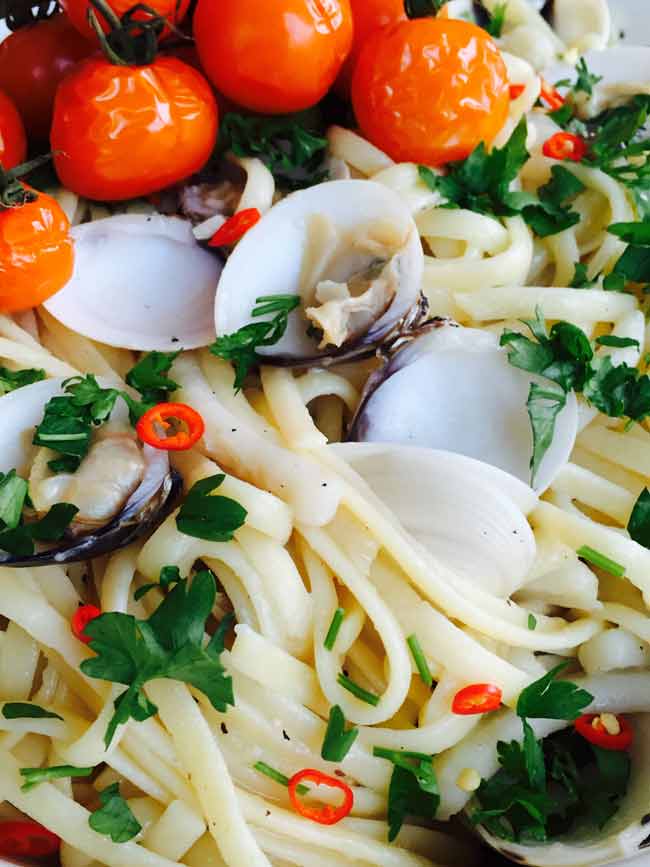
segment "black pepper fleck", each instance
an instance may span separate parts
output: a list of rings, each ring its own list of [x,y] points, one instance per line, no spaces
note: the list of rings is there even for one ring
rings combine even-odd
[[[223,722],[221,722],[220,727],[223,734],[226,735],[228,734],[228,730],[226,724]]]

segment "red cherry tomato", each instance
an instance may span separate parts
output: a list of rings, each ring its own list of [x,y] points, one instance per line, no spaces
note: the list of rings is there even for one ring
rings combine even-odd
[[[93,50],[93,46],[81,36],[64,15],[58,14],[25,27],[9,35],[0,45],[0,87],[16,103],[30,138],[47,141],[49,136],[55,93],[62,78],[78,61],[88,56]]]
[[[350,814],[354,801],[354,795],[352,789],[339,779],[325,774],[318,770],[312,769],[303,769],[294,775],[289,781],[289,796],[294,809],[302,816],[323,825],[334,825]],[[311,806],[300,801],[298,794],[298,787],[306,781],[340,790],[343,794],[343,803],[337,807],[329,805],[319,806]]]
[[[101,609],[91,604],[87,604],[79,607],[72,617],[71,626],[73,633],[79,640],[88,645],[92,640],[84,631],[88,623],[98,617],[102,614]]]
[[[298,111],[314,105],[326,94],[336,78],[352,44],[352,17],[348,0],[199,0],[194,19],[194,33],[201,62],[208,76],[218,90],[240,105],[264,113],[285,113]]]
[[[181,451],[188,450],[202,437],[205,431],[205,426],[202,416],[191,407],[182,403],[161,403],[146,411],[137,422],[136,431],[142,441],[155,448],[171,451]],[[183,423],[186,429],[180,429],[168,437],[165,432],[171,428],[170,419]]]
[[[63,185],[80,195],[97,200],[122,200],[154,193],[189,176],[204,166],[213,150],[217,138],[218,114],[215,99],[207,82],[197,71],[173,57],[159,57],[150,64],[136,67],[114,65],[101,58],[91,58],[81,62],[62,82],[56,95],[51,140],[56,170]]]
[[[90,39],[96,44],[97,40],[96,34],[88,22],[88,10],[93,7],[88,0],[61,0],[61,6],[72,24],[81,34]],[[165,19],[175,27],[183,20],[188,11],[190,0],[147,0],[146,6]],[[107,0],[108,4],[116,14],[120,18],[136,4],[133,0]],[[96,15],[106,33],[109,28],[101,14]],[[148,18],[147,14],[143,11],[135,16],[138,20]],[[169,35],[171,30],[167,27],[162,36]]]
[[[588,714],[579,717],[574,724],[575,730],[583,737],[591,743],[606,750],[619,751],[626,751],[631,747],[634,736],[634,731],[626,718],[621,715],[615,715],[620,729],[619,734],[610,734],[602,723],[600,715]]]
[[[5,169],[10,169],[24,162],[27,150],[27,145],[24,127],[20,116],[15,106],[11,100],[4,92],[0,90],[0,164]]]
[[[74,253],[68,218],[55,200],[40,191],[35,201],[19,206],[6,208],[0,207],[0,313],[12,313],[35,307],[66,285],[72,275],[74,263]]]
[[[490,684],[474,684],[460,690],[455,696],[452,703],[452,710],[455,715],[468,715],[481,714],[493,711],[499,708],[502,698],[502,690],[497,686]]]
[[[423,18],[399,23],[376,31],[368,37],[362,49],[353,75],[352,98],[355,113],[363,134],[395,160],[419,162],[435,166],[464,158],[482,141],[490,143],[502,127],[507,117],[509,106],[509,85],[506,67],[497,47],[485,31],[465,21],[440,18]]]
[[[580,162],[585,156],[588,149],[585,140],[578,136],[567,132],[558,132],[544,142],[542,150],[545,156],[559,160],[570,160]]]
[[[42,858],[54,856],[58,853],[60,845],[60,838],[56,835],[39,824],[30,820],[0,821],[0,855],[11,857]]]
[[[368,36],[376,30],[399,21],[406,20],[403,0],[350,0],[354,27],[354,36],[351,52],[344,64],[336,83],[336,89],[343,96],[348,98],[350,94],[353,72],[361,50]]]

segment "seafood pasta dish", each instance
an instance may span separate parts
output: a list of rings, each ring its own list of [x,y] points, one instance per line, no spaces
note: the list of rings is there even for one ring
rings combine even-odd
[[[77,867],[467,867],[513,863],[542,867],[647,864],[650,857],[650,211],[650,8],[641,0],[153,0],[135,5],[129,0],[0,1],[0,865]]]

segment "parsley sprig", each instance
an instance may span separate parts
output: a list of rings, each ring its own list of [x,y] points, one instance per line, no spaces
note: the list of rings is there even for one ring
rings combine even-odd
[[[341,707],[336,705],[331,708],[328,723],[321,751],[321,756],[324,760],[334,762],[342,762],[354,743],[359,733],[359,729],[355,727],[345,730],[346,721]]]
[[[276,344],[286,332],[289,314],[300,305],[300,297],[296,295],[270,295],[256,298],[256,305],[251,314],[254,318],[274,314],[272,319],[261,322],[254,322],[244,326],[231,334],[218,337],[210,347],[210,352],[216,356],[232,362],[235,367],[235,376],[234,387],[238,392],[243,386],[250,369],[260,361],[258,348]]]
[[[109,746],[118,727],[132,719],[143,721],[158,712],[156,706],[147,699],[142,687],[149,681],[158,677],[184,681],[204,693],[217,710],[224,712],[234,701],[231,677],[227,676],[220,661],[225,634],[231,622],[227,618],[208,643],[204,644],[205,624],[212,611],[216,594],[216,581],[211,571],[201,570],[190,581],[181,579],[147,621],[119,612],[105,613],[90,622],[84,632],[91,638],[90,647],[97,655],[81,662],[81,669],[87,676],[125,685],[129,688],[115,700],[115,711],[105,734],[105,744]]]
[[[120,794],[118,783],[114,783],[103,790],[99,794],[101,806],[89,816],[89,826],[99,834],[109,836],[114,843],[122,843],[130,841],[140,833],[142,827],[137,820],[126,801]]]
[[[433,756],[421,753],[374,747],[373,756],[391,761],[394,766],[389,787],[388,806],[389,842],[393,841],[399,833],[406,817],[411,816],[431,820],[435,817],[440,801],[439,789],[436,775],[432,762]]]
[[[44,516],[38,520],[26,520],[27,515],[25,511],[28,503],[28,483],[12,470],[6,474],[0,473],[0,550],[19,557],[32,556],[35,551],[35,541],[54,542],[62,539],[66,530],[79,510],[76,506],[68,503],[55,503]]]
[[[10,370],[0,365],[0,396],[23,387],[45,379],[45,371],[41,369],[24,369],[16,371]]]
[[[155,405],[169,400],[169,395],[179,388],[178,384],[167,376],[175,359],[180,355],[181,350],[173,352],[152,351],[145,355],[126,375],[126,383],[140,393],[142,401],[136,402],[127,393],[121,392],[129,407],[131,422],[136,424],[142,414]]]

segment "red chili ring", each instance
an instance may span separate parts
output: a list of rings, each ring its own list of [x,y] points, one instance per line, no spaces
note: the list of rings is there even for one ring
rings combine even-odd
[[[84,631],[88,623],[101,615],[103,611],[94,605],[89,604],[78,607],[71,620],[71,627],[74,634],[79,640],[86,644],[90,643],[92,639],[86,635]]]
[[[60,838],[55,834],[36,822],[27,820],[0,822],[0,855],[15,857],[40,858],[50,857],[58,853],[60,846]]]
[[[525,84],[511,84],[509,88],[509,95],[511,100],[515,100],[524,92],[525,88]]]
[[[623,715],[615,715],[620,727],[619,735],[610,735],[602,724],[593,725],[594,720],[599,718],[599,714],[581,715],[574,723],[575,730],[583,737],[591,743],[606,750],[619,751],[626,751],[631,747],[634,737],[634,732],[630,724]]]
[[[289,781],[288,787],[290,800],[296,812],[308,819],[323,825],[334,825],[351,813],[354,801],[354,795],[352,789],[341,780],[323,773],[315,769],[303,769],[295,774]],[[323,785],[340,790],[344,795],[343,803],[338,808],[330,805],[316,806],[307,805],[300,801],[297,791],[297,787],[306,780],[319,785]]]
[[[566,103],[564,98],[555,87],[552,86],[541,77],[541,88],[540,97],[546,104],[549,110],[553,111],[559,109]]]
[[[248,208],[237,213],[227,220],[215,233],[208,243],[209,247],[217,247],[233,245],[243,237],[261,218],[261,212],[256,208]]]
[[[161,403],[153,407],[143,414],[136,425],[136,432],[142,441],[155,448],[172,451],[181,451],[190,449],[203,435],[205,431],[205,425],[202,416],[188,405],[180,403]],[[158,433],[155,426],[159,425],[164,431],[170,427],[169,419],[175,419],[186,424],[187,430],[180,430],[175,434],[169,437]]]
[[[545,141],[543,145],[543,154],[548,157],[560,160],[570,160],[578,162],[584,158],[588,150],[586,142],[580,137],[568,132],[558,132]]]
[[[498,686],[491,684],[472,684],[460,690],[454,697],[452,704],[453,713],[459,715],[471,715],[487,713],[498,709],[502,700],[502,691]]]

